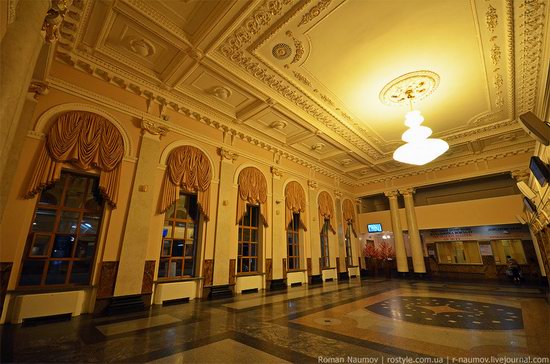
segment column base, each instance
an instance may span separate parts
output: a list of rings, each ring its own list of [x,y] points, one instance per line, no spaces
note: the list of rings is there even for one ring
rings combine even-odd
[[[272,279],[271,282],[269,289],[271,291],[286,290],[287,288],[287,286],[284,279]]]
[[[323,284],[322,276],[320,275],[312,275],[310,278],[310,285],[318,285]]]
[[[344,271],[346,272],[340,272],[339,275],[338,279],[339,283],[340,281],[344,282],[345,281],[349,281],[349,275],[348,271]]]
[[[215,286],[211,286],[208,294],[207,297],[208,300],[213,300],[233,297],[233,290],[232,290],[230,285],[219,285]]]

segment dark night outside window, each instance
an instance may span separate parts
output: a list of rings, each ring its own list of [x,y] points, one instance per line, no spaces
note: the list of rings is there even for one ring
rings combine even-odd
[[[98,189],[99,180],[96,176],[80,175],[63,171],[59,180],[52,186],[41,191],[28,237],[27,249],[25,254],[18,286],[83,285],[89,284],[96,254],[99,230],[104,204]]]
[[[246,213],[240,221],[239,224],[239,231],[238,254],[237,269],[238,273],[258,272],[259,240],[259,207],[248,204]]]
[[[195,260],[198,230],[198,223],[199,215],[196,195],[181,193],[179,200],[166,211],[161,248],[161,254],[158,277],[163,278],[193,277],[195,273]]]
[[[296,270],[300,269],[300,262],[299,239],[299,229],[300,213],[294,213],[291,221],[287,228],[287,246],[288,270]]]

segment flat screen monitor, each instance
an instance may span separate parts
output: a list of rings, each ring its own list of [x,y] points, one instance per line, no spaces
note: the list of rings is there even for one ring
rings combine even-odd
[[[373,233],[382,232],[382,225],[379,223],[375,224],[368,224],[367,228],[369,233]]]
[[[535,204],[529,199],[530,198],[524,197],[524,203],[528,210],[532,213],[536,213],[536,208]]]
[[[530,163],[529,167],[534,176],[537,180],[541,187],[545,185],[550,179],[550,171],[548,166],[537,156],[533,156],[530,160]]]

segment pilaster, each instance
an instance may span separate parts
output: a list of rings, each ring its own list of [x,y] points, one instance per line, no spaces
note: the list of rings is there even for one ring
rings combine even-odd
[[[142,120],[142,134],[135,174],[125,227],[115,287],[114,296],[122,296],[142,294],[143,274],[147,251],[151,217],[154,213],[155,174],[150,172],[157,169],[160,152],[160,137],[166,134],[167,130],[148,120]],[[161,240],[159,235],[159,249]]]

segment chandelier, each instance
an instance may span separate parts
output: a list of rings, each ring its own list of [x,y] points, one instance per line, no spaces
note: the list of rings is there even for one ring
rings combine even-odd
[[[436,159],[449,149],[448,143],[441,139],[434,138],[430,138],[432,131],[429,127],[422,125],[424,118],[419,110],[413,110],[413,103],[430,95],[435,89],[439,82],[439,76],[433,72],[429,71],[419,71],[406,74],[392,81],[385,86],[380,95],[380,99],[387,105],[396,105],[400,106],[408,104],[411,110],[405,115],[405,125],[409,128],[403,133],[401,138],[406,144],[402,145],[395,150],[393,154],[393,159],[403,163],[415,165],[424,165]]]

